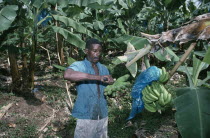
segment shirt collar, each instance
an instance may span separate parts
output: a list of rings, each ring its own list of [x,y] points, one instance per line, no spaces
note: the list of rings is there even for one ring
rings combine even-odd
[[[87,65],[92,67],[92,63],[88,60],[87,59],[86,57],[85,60],[84,60]],[[98,62],[96,64],[98,67],[100,63]]]

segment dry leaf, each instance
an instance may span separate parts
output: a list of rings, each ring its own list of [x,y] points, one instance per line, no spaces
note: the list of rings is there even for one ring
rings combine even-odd
[[[9,123],[8,126],[11,128],[15,128],[16,126],[17,125],[13,123]]]

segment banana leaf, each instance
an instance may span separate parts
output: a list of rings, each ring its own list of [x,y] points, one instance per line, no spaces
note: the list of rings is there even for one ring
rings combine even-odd
[[[77,22],[70,18],[64,16],[56,15],[52,15],[55,20],[63,22],[66,26],[70,26],[76,30],[74,31],[76,31],[80,33],[86,34],[91,37],[94,37],[99,38],[98,36],[87,29],[85,28],[87,27],[85,27],[81,24]]]
[[[16,12],[18,10],[18,6],[16,5],[8,5],[1,9],[0,14],[0,23],[1,21],[0,26],[0,32],[6,30],[10,27],[12,23],[15,19],[17,15]]]
[[[209,64],[210,64],[210,48],[208,48],[208,51],[207,51],[205,56],[203,60],[203,62],[205,62]]]
[[[73,59],[75,58],[69,57],[68,57],[67,60],[68,65],[70,65],[77,60]]]
[[[99,21],[94,21],[93,24],[94,29],[99,30],[103,30],[104,29],[104,25],[103,22]]]
[[[146,38],[140,37],[129,35],[124,35],[120,36],[121,37],[110,39],[113,41],[120,44],[122,43],[127,44],[129,41],[136,49],[137,50],[141,49],[145,47],[145,45],[149,44],[149,42]]]
[[[54,67],[63,71],[65,71],[67,67],[62,66],[54,64],[53,65]]]
[[[84,49],[85,47],[85,42],[83,41],[79,35],[74,34],[71,32],[63,28],[55,26],[52,26],[52,30],[53,28],[54,32],[59,33],[65,38],[65,40],[73,45],[74,45],[79,48]]]
[[[116,0],[72,0],[68,2],[70,3],[68,4],[72,4],[80,6],[79,7],[83,6],[92,8],[96,9],[103,8],[101,9],[106,9],[109,5],[113,4]]]
[[[195,57],[197,56],[193,55],[193,67],[189,67],[181,66],[178,68],[178,71],[186,73],[189,81],[190,82],[190,86],[195,87],[200,86],[201,83],[199,83],[200,79],[199,81],[198,77],[201,71],[208,68],[209,64],[208,64],[204,62],[203,62],[197,58]],[[191,80],[193,84],[191,86]]]
[[[179,61],[179,57],[168,47],[167,46],[164,50],[162,49],[161,49],[154,53],[155,57],[162,61],[175,61],[173,62]]]
[[[174,104],[176,109],[175,118],[180,133],[183,138],[206,138],[210,137],[210,133],[209,129],[210,123],[210,107],[209,109],[210,103],[210,89],[208,88],[200,87],[192,88],[188,87],[186,88],[178,89],[176,92],[178,97],[174,100]]]
[[[137,67],[137,63],[135,62],[128,67],[127,68],[130,72],[133,77],[135,77],[137,73],[138,68]]]
[[[209,64],[208,64],[204,62],[203,62],[194,56],[193,57],[193,73],[192,78],[194,82],[195,86],[197,86],[198,79],[199,73],[202,72],[200,71],[205,69],[208,68]]]

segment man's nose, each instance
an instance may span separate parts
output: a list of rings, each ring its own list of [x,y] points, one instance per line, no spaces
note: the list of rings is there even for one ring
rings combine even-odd
[[[100,54],[100,52],[96,52],[95,56],[96,54],[97,58]]]

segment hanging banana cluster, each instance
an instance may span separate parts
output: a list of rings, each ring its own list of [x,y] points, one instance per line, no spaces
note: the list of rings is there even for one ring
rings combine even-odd
[[[169,74],[163,66],[161,72],[161,73],[159,81],[153,81],[151,85],[147,85],[143,90],[142,92],[143,96],[142,99],[143,100],[145,109],[151,112],[155,112],[157,111],[161,112],[161,110],[164,110],[165,106],[171,102],[172,98],[171,94],[167,91],[162,83],[166,82],[169,78]]]
[[[166,82],[169,78],[170,75],[169,74],[166,70],[165,67],[162,67],[162,69],[160,69],[160,76],[159,81],[162,83]]]
[[[130,75],[128,74],[125,75],[120,77],[116,80],[114,84],[110,85],[107,86],[104,91],[104,95],[108,95],[114,97],[118,96],[120,94],[118,93],[125,92],[125,89],[127,89],[127,87],[131,86],[131,83],[128,81],[127,80],[129,79]]]

